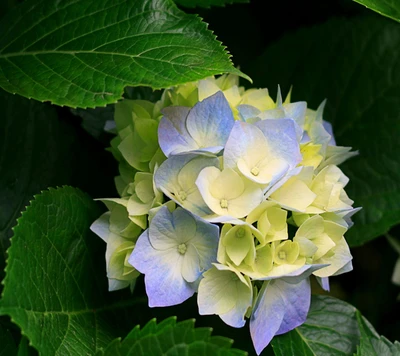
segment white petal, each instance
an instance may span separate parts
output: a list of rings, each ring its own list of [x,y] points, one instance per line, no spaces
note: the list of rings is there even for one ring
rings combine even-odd
[[[94,221],[90,227],[91,230],[106,242],[107,242],[110,232],[109,228],[110,224],[109,221],[111,213],[107,212],[103,214],[95,221]]]
[[[299,144],[297,140],[296,129],[295,123],[290,119],[281,119],[277,120],[264,120],[260,121],[255,124],[264,134],[266,138],[271,151],[271,156],[282,159],[286,161],[291,169],[301,162],[302,158]]]
[[[330,265],[313,273],[313,274],[319,277],[328,277],[338,272],[342,268],[348,264],[352,259],[352,257],[347,243],[344,238],[339,240],[336,244],[336,246],[332,249],[333,255],[329,257],[324,256],[318,260],[314,261],[315,263],[324,264],[328,264]]]
[[[242,281],[243,277],[239,278],[238,273],[228,269],[220,270],[214,267],[204,273],[204,277],[199,284],[198,296],[199,314],[204,315],[215,314],[220,315],[221,319],[229,325],[235,327],[242,327],[245,323],[244,316],[248,309],[252,303],[252,287]]]
[[[188,244],[186,248],[187,248],[185,253],[183,256],[183,260],[181,273],[183,277],[187,282],[191,283],[195,281],[199,278],[201,273],[200,268],[200,259],[196,249],[192,244]]]
[[[238,218],[242,218],[247,215],[262,202],[263,198],[263,192],[259,186],[251,182],[246,182],[245,191],[238,197],[228,201],[228,215]]]
[[[233,127],[225,147],[224,154],[224,168],[236,169],[238,161],[241,157],[251,169],[262,159],[268,154],[269,150],[265,137],[261,130],[251,124],[237,121]]]

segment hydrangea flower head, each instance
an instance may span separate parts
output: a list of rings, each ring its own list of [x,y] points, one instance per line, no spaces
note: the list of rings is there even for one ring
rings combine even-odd
[[[291,102],[290,93],[283,101],[279,87],[276,101],[271,98],[267,89],[245,89],[240,87],[236,76],[225,75],[167,89],[157,103],[142,101],[128,101],[120,103],[116,115],[117,136],[112,142],[112,152],[119,161],[120,176],[115,179],[120,198],[103,199],[110,211],[93,224],[92,229],[107,242],[106,264],[111,290],[131,285],[139,273],[143,274],[150,307],[172,306],[181,303],[197,293],[198,312],[205,315],[216,314],[228,325],[239,328],[249,319],[251,335],[256,352],[260,354],[274,336],[285,333],[305,322],[310,304],[310,278],[316,278],[325,290],[329,290],[329,277],[350,271],[352,267],[352,257],[344,235],[352,225],[351,216],[358,211],[344,190],[349,180],[337,166],[357,153],[346,147],[337,146],[331,125],[323,119],[324,102],[315,111],[308,108],[306,101]]]

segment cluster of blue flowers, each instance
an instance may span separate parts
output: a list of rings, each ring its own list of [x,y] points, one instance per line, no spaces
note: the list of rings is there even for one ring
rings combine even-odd
[[[124,100],[116,106],[115,122],[117,135],[111,143],[111,149],[120,164],[120,175],[115,180],[121,198],[102,199],[110,209],[92,225],[92,230],[107,242],[106,259],[110,290],[133,286],[137,276],[143,273],[150,307],[172,306],[181,303],[196,293],[200,314],[218,314],[227,325],[241,328],[249,317],[251,335],[257,353],[261,353],[274,336],[287,332],[302,324],[306,319],[310,304],[311,291],[309,277],[313,274],[324,289],[329,289],[328,277],[350,271],[352,257],[343,235],[351,225],[350,217],[356,212],[344,189],[349,180],[336,165],[355,154],[350,148],[336,145],[330,125],[322,119],[323,103],[317,111],[309,110],[305,102],[290,103],[290,94],[284,103],[279,92],[275,103],[265,89],[245,90],[237,85],[237,77],[230,75],[189,84],[166,90],[158,103]],[[294,235],[288,234],[288,223],[297,229]]]

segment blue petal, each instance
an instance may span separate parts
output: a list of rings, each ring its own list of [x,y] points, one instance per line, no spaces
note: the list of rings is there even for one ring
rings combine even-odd
[[[133,251],[129,259],[129,263],[139,271],[145,274],[145,285],[150,307],[170,306],[180,304],[192,296],[195,291],[192,285],[186,282],[183,278],[181,274],[182,257],[179,254],[176,249],[171,249],[160,251],[155,250],[150,243],[147,229],[139,238]]]
[[[216,154],[222,150],[229,135],[231,129],[234,123],[233,115],[228,102],[222,92],[220,91],[198,103],[191,109],[184,107],[168,107],[162,110],[164,115],[160,122],[158,130],[159,142],[161,149],[167,157],[182,153],[192,152],[203,153],[207,155]]]
[[[223,148],[227,140],[235,121],[228,102],[222,92],[220,91],[196,104],[190,111],[187,117],[186,127],[191,136],[196,142],[199,148],[219,147]]]
[[[276,335],[280,335],[290,331],[297,327],[301,325],[306,321],[311,301],[311,288],[309,279],[305,279],[298,284],[294,285],[297,291],[291,293],[290,301],[286,302],[285,309],[285,313],[280,327],[276,334]],[[288,295],[286,293],[286,298]]]
[[[294,168],[302,159],[299,146],[297,139],[296,127],[294,121],[291,119],[277,119],[275,120],[272,119],[268,120],[257,121],[255,124],[264,134],[269,144],[276,153],[277,157],[282,157],[289,164],[290,168]]]
[[[329,277],[316,277],[317,282],[319,283],[322,289],[328,292],[330,291],[330,288]]]
[[[177,209],[171,213],[167,207],[163,205],[153,218],[149,228],[149,236],[150,244],[157,250],[177,249],[178,245],[187,241],[185,239],[193,237],[196,232],[196,224],[191,215],[182,209]]]
[[[297,284],[291,284],[279,279],[269,282],[265,282],[261,290],[254,310],[250,322],[250,329],[251,335],[256,352],[260,354],[263,350],[270,342],[275,335],[282,334],[291,330],[304,323],[306,319],[310,304],[311,294],[309,279],[305,279]]]
[[[190,108],[184,107],[167,107],[162,110],[164,115],[161,120],[158,129],[158,137],[160,146],[163,152],[167,157],[172,154],[176,154],[181,152],[185,152],[197,149],[198,147],[196,143],[190,135],[186,128],[186,121]]]
[[[322,124],[324,128],[328,133],[331,137],[329,144],[329,145],[336,146],[336,142],[333,133],[333,129],[331,123],[327,122],[328,121],[323,120]]]
[[[237,106],[241,120],[246,122],[251,119],[254,119],[254,121],[258,121],[262,119],[256,119],[258,115],[259,115],[261,111],[258,109],[250,105],[244,104]]]

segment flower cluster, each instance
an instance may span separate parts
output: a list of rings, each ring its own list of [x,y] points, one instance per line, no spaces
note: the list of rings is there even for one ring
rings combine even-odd
[[[261,353],[273,337],[293,329],[305,321],[310,303],[310,275],[314,275],[324,289],[329,290],[328,277],[350,271],[352,257],[343,235],[351,225],[350,217],[357,211],[344,189],[349,180],[337,166],[356,153],[336,145],[331,125],[322,118],[324,103],[315,111],[308,109],[306,102],[290,102],[290,93],[284,102],[279,91],[276,103],[265,88],[246,90],[238,86],[238,78],[230,74],[168,89],[157,103],[140,100],[124,100],[116,105],[115,120],[118,135],[112,141],[111,150],[119,162],[120,175],[115,180],[121,198],[103,199],[109,210],[92,225],[92,230],[107,242],[106,262],[110,291],[131,286],[140,273],[145,274],[145,284],[150,306],[169,306],[181,303],[196,293],[200,315],[217,314],[227,324],[234,327],[244,327],[246,317],[250,319],[251,336],[257,353]]]

